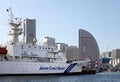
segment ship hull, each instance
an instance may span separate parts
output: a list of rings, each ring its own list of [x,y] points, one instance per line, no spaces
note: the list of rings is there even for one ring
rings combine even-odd
[[[82,70],[82,66],[86,64],[82,63],[68,63],[70,64],[66,63],[47,63],[31,62],[17,62],[13,61],[15,62],[11,61],[0,61],[0,75],[66,75],[81,74]]]

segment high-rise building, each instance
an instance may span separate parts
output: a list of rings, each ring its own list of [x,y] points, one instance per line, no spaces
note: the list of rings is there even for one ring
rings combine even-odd
[[[68,45],[64,43],[56,43],[56,48],[61,52],[66,53],[66,48],[67,50]]]
[[[43,45],[48,46],[55,46],[55,38],[49,37],[44,37],[43,40]]]
[[[66,50],[66,57],[68,61],[70,60],[74,61],[75,60],[80,60],[79,53],[79,48],[76,46],[68,46]]]
[[[90,58],[94,61],[98,60],[99,62],[99,50],[98,45],[95,39],[92,34],[85,30],[81,29],[79,31],[79,50],[80,60],[84,60],[85,59]]]
[[[25,43],[30,44],[28,43],[33,43],[34,40],[36,40],[36,20],[34,19],[27,19],[27,17],[24,21],[24,32],[23,37],[24,35],[23,39]]]

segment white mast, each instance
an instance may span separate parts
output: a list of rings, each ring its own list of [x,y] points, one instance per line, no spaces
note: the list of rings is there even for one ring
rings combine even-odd
[[[14,43],[18,43],[19,39],[18,41],[18,36],[22,34],[22,28],[19,28],[19,27],[21,24],[21,18],[15,18],[13,17],[12,8],[8,8],[10,9],[7,9],[8,15],[10,17],[9,22],[10,27],[11,25],[11,30],[9,31],[9,35],[11,35],[13,37],[12,42]]]

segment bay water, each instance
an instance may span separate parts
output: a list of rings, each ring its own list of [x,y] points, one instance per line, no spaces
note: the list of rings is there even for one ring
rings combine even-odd
[[[120,82],[120,72],[100,72],[102,73],[97,73],[94,75],[88,75],[90,74],[86,75],[73,75],[67,76],[69,75],[65,76],[67,75],[59,75],[61,76],[57,75],[43,76],[0,76],[0,82]]]

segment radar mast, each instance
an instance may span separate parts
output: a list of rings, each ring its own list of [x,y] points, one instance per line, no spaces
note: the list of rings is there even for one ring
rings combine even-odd
[[[18,43],[19,39],[18,41],[18,36],[22,34],[22,28],[19,28],[20,25],[21,27],[21,20],[23,19],[19,18],[14,18],[14,16],[12,12],[12,8],[11,8],[7,9],[7,10],[9,18],[10,16],[9,20],[9,24],[11,28],[11,29],[8,34],[13,37],[12,42],[13,43]]]

